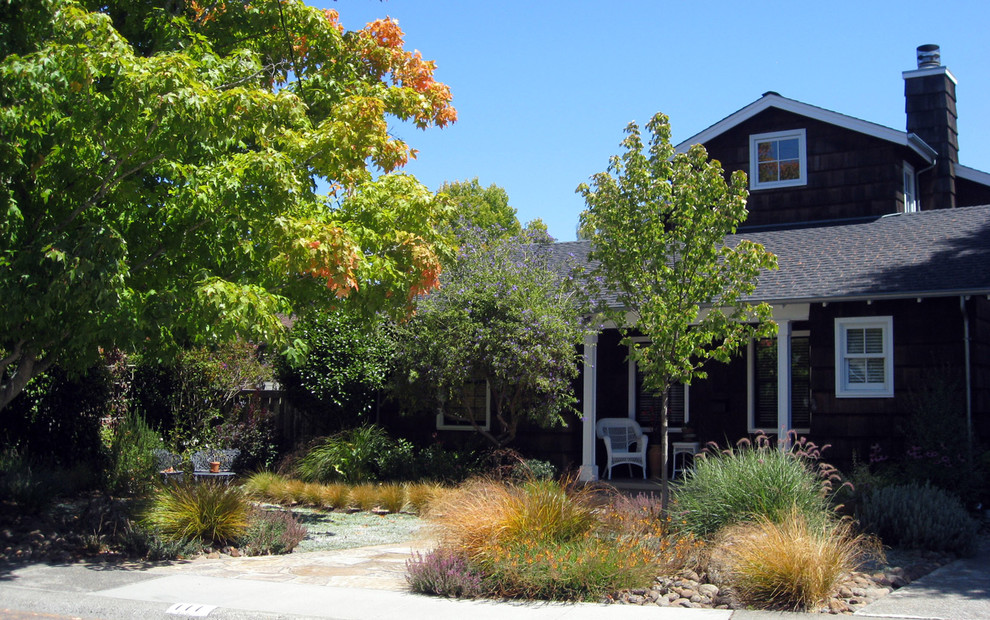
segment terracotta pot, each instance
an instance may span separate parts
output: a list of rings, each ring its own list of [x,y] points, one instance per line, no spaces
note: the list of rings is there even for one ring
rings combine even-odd
[[[216,461],[213,461],[209,463],[210,467],[210,472],[213,473],[219,473],[220,469],[220,462]]]

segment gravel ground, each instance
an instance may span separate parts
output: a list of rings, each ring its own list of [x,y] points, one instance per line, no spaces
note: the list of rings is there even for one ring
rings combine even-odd
[[[295,548],[294,553],[343,549],[398,543],[419,538],[428,534],[425,522],[417,516],[403,513],[379,514],[368,512],[325,512],[302,508],[293,508],[292,511],[301,524],[308,529],[307,537]]]

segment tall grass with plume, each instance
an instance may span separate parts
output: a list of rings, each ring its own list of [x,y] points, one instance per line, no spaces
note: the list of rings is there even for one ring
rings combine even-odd
[[[786,517],[795,506],[801,514],[821,524],[832,514],[831,500],[833,484],[838,478],[834,468],[820,461],[820,449],[803,440],[794,440],[792,449],[781,450],[762,434],[753,442],[744,439],[734,448],[720,450],[712,443],[696,461],[693,468],[687,472],[682,483],[674,488],[673,521],[687,532],[701,538],[711,538],[723,528],[736,523],[761,520],[780,521]]]

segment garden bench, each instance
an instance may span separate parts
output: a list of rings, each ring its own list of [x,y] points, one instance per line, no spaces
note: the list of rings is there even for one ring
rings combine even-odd
[[[156,460],[157,469],[164,483],[175,482],[181,481],[184,473],[181,467],[181,457],[173,453],[163,449],[156,449],[153,453]]]
[[[233,464],[240,453],[240,449],[213,450],[208,449],[195,452],[191,457],[194,478],[198,480],[214,480],[228,482],[234,477]],[[216,466],[211,465],[216,462]]]

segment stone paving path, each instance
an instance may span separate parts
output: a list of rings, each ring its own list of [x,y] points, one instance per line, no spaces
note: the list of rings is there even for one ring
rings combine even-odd
[[[405,564],[414,552],[423,552],[432,547],[432,541],[426,538],[410,542],[332,551],[299,553],[276,556],[238,557],[223,556],[214,558],[204,557],[149,569],[148,573],[165,576],[181,574],[282,583],[290,583],[399,591],[406,591]]]

